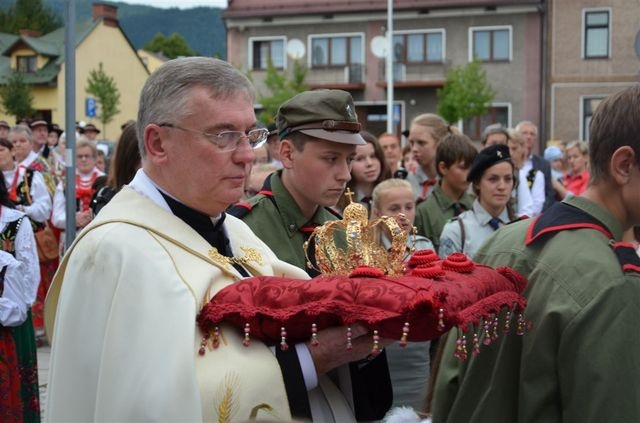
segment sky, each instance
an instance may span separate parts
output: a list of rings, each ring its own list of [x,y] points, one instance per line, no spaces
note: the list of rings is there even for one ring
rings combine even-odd
[[[227,6],[227,0],[119,0],[125,3],[133,4],[146,5],[161,8],[177,7],[181,9],[186,9],[201,6],[206,6],[226,8]]]

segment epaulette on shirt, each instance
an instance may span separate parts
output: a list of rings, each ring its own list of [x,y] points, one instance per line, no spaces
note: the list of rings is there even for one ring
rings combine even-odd
[[[227,209],[227,213],[239,219],[242,219],[246,216],[252,211],[254,206],[263,198],[268,197],[273,200],[273,195],[269,190],[269,195],[262,191],[260,191],[254,196],[249,199],[245,202],[238,202],[233,205]]]
[[[242,219],[250,213],[255,205],[263,198],[268,198],[277,209],[278,207],[276,203],[270,182],[270,177],[268,177],[260,191],[254,196],[247,200],[247,202],[239,202],[230,207],[226,212],[239,219]],[[326,211],[327,211],[338,219],[343,219],[340,213],[328,207],[324,207]]]
[[[250,213],[255,205],[263,198],[267,197],[272,201],[277,209],[277,206],[273,197],[273,194],[270,183],[271,175],[266,178],[260,191],[254,196],[247,200],[247,202],[239,202],[230,207],[226,212],[230,214],[239,219],[242,219]]]

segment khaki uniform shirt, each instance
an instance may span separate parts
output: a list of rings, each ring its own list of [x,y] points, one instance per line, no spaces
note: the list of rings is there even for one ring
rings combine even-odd
[[[416,197],[417,202],[422,202],[433,190],[436,185],[437,185],[436,180],[429,180],[429,178],[424,172],[421,167],[418,167],[415,174],[411,173],[407,176],[406,180],[411,184],[413,190]]]
[[[456,205],[464,210],[471,210],[474,197],[466,191],[457,202],[448,197],[443,191],[440,184],[436,184],[433,190],[424,201],[417,206],[415,224],[419,234],[429,238],[433,243],[436,250],[438,252],[442,230],[447,222],[455,216]]]
[[[453,357],[457,332],[452,331],[448,337],[437,379],[433,405],[434,423],[451,422],[481,423],[640,422],[640,395],[638,370],[640,366],[640,338],[637,331],[640,318],[640,276],[634,271],[623,272],[622,266],[612,247],[612,241],[620,241],[623,228],[608,211],[583,197],[573,197],[564,202],[600,221],[612,237],[592,228],[567,229],[565,225],[555,225],[561,230],[541,237],[526,247],[525,242],[532,220],[520,221],[499,230],[476,255],[477,261],[492,266],[510,266],[529,279],[525,293],[528,303],[524,316],[534,326],[523,336],[516,335],[513,330],[488,346],[482,345],[480,354],[461,361]]]
[[[307,269],[307,262],[303,246],[315,226],[321,225],[328,221],[336,220],[339,218],[324,207],[319,207],[313,217],[309,221],[304,217],[296,202],[284,186],[281,179],[282,171],[277,171],[270,176],[267,183],[261,192],[247,201],[250,210],[240,217],[232,211],[229,212],[239,217],[251,228],[253,232],[271,248],[277,255],[279,259],[302,269]]]

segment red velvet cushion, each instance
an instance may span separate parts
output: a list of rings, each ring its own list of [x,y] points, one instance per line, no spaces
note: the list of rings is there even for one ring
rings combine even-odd
[[[359,322],[379,331],[380,337],[400,339],[405,322],[409,323],[408,341],[423,341],[436,338],[453,326],[463,327],[470,322],[478,323],[479,319],[506,307],[521,310],[525,305],[525,300],[519,295],[527,284],[524,279],[509,268],[493,269],[470,262],[464,255],[454,254],[442,262],[434,253],[420,252],[410,262],[407,276],[383,276],[377,269],[359,268],[349,276],[321,276],[308,280],[264,276],[245,279],[223,289],[204,307],[198,319],[201,328],[208,333],[223,320],[241,329],[249,322],[251,335],[271,345],[280,342],[281,327],[286,327],[287,341],[294,342],[310,340],[312,324],[316,324],[318,331],[327,327],[345,325]]]

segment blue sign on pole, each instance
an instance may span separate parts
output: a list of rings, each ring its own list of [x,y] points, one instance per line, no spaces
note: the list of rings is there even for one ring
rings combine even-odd
[[[96,102],[95,98],[87,97],[85,103],[85,115],[88,117],[92,117],[90,118],[96,117]]]

